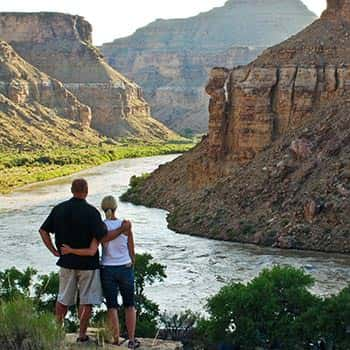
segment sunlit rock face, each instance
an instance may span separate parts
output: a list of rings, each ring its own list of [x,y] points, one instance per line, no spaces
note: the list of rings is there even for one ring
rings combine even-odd
[[[80,102],[76,96],[64,87],[62,83],[37,69],[19,56],[7,42],[0,40],[0,146],[23,149],[41,148],[50,145],[55,146],[59,145],[96,144],[103,140],[90,128],[92,115],[90,107]]]
[[[287,132],[292,129],[298,128],[311,117],[313,113],[333,99],[345,95],[349,92],[350,62],[350,15],[348,11],[350,2],[345,0],[336,2],[329,1],[330,7],[323,13],[322,17],[297,35],[278,45],[266,50],[260,57],[247,66],[234,68],[228,76],[227,81],[222,85],[227,87],[224,96],[227,96],[225,113],[214,111],[210,111],[210,119],[220,120],[221,130],[221,144],[219,147],[217,141],[209,143],[210,153],[214,154],[216,149],[222,152],[215,157],[227,160],[231,159],[243,162],[251,160],[258,153]],[[209,142],[212,134],[217,134],[217,130],[211,130],[209,124]]]
[[[316,19],[315,15],[308,10],[300,0],[231,0],[223,6],[187,19],[157,20],[145,27],[137,30],[133,35],[104,44],[101,48],[109,63],[130,78],[134,79],[144,90],[155,117],[178,131],[191,129],[195,132],[207,132],[208,122],[207,110],[208,100],[203,88],[212,67],[219,66],[231,68],[237,65],[247,64],[258,56],[264,49],[281,41],[300,30]]]
[[[83,17],[56,13],[0,13],[0,37],[10,43],[22,57],[41,70],[59,80],[83,102],[92,108],[92,116],[91,125],[104,135],[113,137],[124,136],[139,136],[153,138],[167,138],[171,133],[168,129],[150,117],[150,107],[144,99],[140,87],[109,66],[104,60],[100,52],[92,44],[92,27]]]

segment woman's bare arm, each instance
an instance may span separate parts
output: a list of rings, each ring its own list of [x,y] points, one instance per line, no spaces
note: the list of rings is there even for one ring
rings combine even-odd
[[[128,244],[129,254],[131,258],[133,264],[135,264],[135,256],[136,258],[135,250],[135,246],[133,234],[131,230],[129,231],[128,240]]]
[[[95,239],[93,239],[91,243],[89,248],[77,249],[72,248],[68,245],[62,245],[61,250],[62,255],[72,254],[82,256],[93,256],[96,254],[99,244],[99,242]]]

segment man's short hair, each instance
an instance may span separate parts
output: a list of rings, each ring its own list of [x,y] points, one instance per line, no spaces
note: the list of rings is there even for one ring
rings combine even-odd
[[[71,191],[73,194],[78,193],[76,194],[87,193],[88,191],[88,184],[86,180],[84,179],[75,179],[72,183],[71,187]]]

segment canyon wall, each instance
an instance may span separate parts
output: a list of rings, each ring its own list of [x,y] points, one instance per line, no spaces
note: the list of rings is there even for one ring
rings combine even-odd
[[[213,159],[230,160],[243,163],[252,159],[258,153],[288,131],[299,127],[309,119],[314,112],[334,99],[345,95],[349,92],[350,84],[350,17],[347,11],[348,2],[344,1],[336,11],[332,2],[330,7],[323,13],[322,17],[297,35],[278,45],[265,51],[258,59],[246,66],[234,68],[228,75],[225,68],[217,68],[212,71],[212,75],[206,89],[211,97],[210,105],[223,104],[221,109],[210,108],[209,127],[209,153]],[[219,79],[222,75],[227,79]]]
[[[19,54],[32,64],[41,70],[59,80],[83,102],[91,107],[92,115],[91,126],[103,134],[112,137],[132,136],[150,138],[166,138],[174,136],[172,132],[151,117],[149,106],[143,97],[140,87],[126,78],[107,64],[98,50],[93,46],[91,41],[92,31],[91,25],[81,17],[55,13],[0,13],[0,37],[11,44]]]
[[[203,88],[211,68],[217,66],[232,67],[248,63],[254,59],[267,47],[283,40],[310,24],[316,17],[303,4],[300,0],[245,0],[241,1],[229,0],[225,5],[186,19],[157,20],[126,38],[118,39],[111,43],[104,44],[101,48],[109,63],[130,78],[134,79],[144,89],[146,98],[150,103],[154,116],[177,131],[192,130],[197,133],[207,131],[208,121],[207,105],[208,99]]]
[[[231,69],[216,67],[211,71],[206,90],[210,97],[209,110],[209,133],[196,148],[170,163],[159,168],[141,186],[125,197],[132,201],[136,197],[138,203],[164,208],[170,211],[168,219],[170,227],[180,232],[196,234],[213,238],[285,248],[309,249],[333,252],[350,253],[350,174],[350,51],[350,0],[330,1],[327,9],[319,19],[299,33],[280,44],[268,49],[249,65]]]
[[[8,43],[0,40],[0,145],[8,147],[31,147],[36,145],[40,148],[40,144],[70,144],[91,142],[96,144],[102,140],[90,129],[91,117],[91,111],[89,107],[83,104],[57,80],[50,77],[29,64],[18,55]],[[71,129],[71,138],[67,129]]]

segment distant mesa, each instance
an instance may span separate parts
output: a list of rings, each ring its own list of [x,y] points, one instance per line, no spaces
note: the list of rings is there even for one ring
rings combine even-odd
[[[137,30],[133,35],[102,45],[101,49],[110,64],[128,77],[136,81],[144,90],[146,99],[150,102],[153,115],[158,119],[177,131],[191,129],[195,132],[206,132],[208,126],[207,97],[204,90],[206,80],[211,68],[217,66],[233,67],[239,65],[246,64],[256,58],[265,48],[278,43],[299,31],[317,18],[300,0],[228,0],[225,5],[186,19],[157,20],[144,27]]]
[[[176,136],[173,132],[150,116],[150,107],[144,99],[140,87],[108,65],[99,50],[92,45],[92,27],[84,18],[60,13],[44,13],[0,13],[0,37],[10,43],[20,55],[33,65],[53,77],[63,82],[66,88],[73,92],[81,102],[91,107],[92,113],[91,126],[102,134],[111,137],[138,137],[144,139],[167,139]]]

